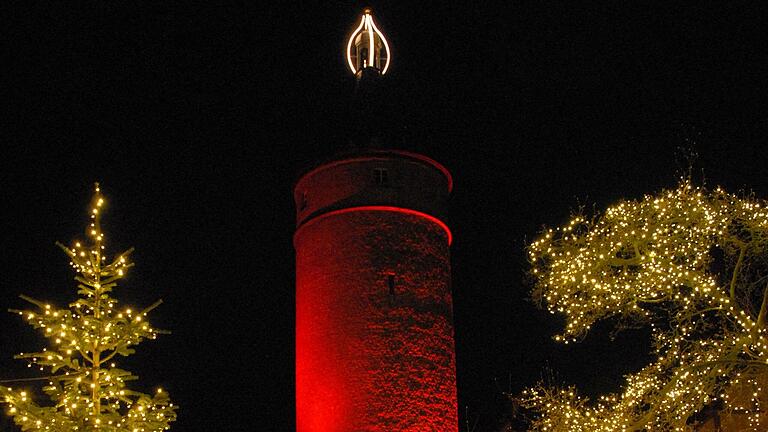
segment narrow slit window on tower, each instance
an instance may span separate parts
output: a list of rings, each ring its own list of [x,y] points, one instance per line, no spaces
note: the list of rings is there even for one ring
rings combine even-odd
[[[393,274],[388,274],[387,277],[387,284],[389,295],[392,299],[396,296],[395,285],[395,275]]]
[[[307,196],[306,192],[302,191],[300,196],[299,209],[301,211],[305,210],[307,207],[308,203]]]
[[[385,186],[389,184],[388,171],[386,168],[376,168],[373,170],[374,184],[381,186]]]

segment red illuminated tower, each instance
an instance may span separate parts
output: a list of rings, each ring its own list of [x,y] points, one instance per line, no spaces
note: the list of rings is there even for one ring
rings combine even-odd
[[[420,431],[454,432],[458,430],[450,264],[451,233],[443,220],[453,181],[444,166],[420,154],[398,150],[367,149],[339,156],[301,175],[294,192],[297,209],[297,227],[294,239],[296,254],[296,403],[298,432]],[[386,74],[390,58],[389,47],[367,9],[346,48],[350,70],[361,80]]]

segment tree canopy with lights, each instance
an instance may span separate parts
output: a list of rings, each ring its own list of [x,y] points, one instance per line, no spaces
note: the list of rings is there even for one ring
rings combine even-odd
[[[25,296],[21,297],[34,306],[29,310],[11,310],[22,316],[48,340],[49,346],[38,352],[18,354],[16,358],[27,361],[28,365],[50,374],[39,379],[48,383],[42,389],[54,402],[50,407],[34,403],[31,390],[0,386],[0,401],[8,405],[8,412],[23,431],[51,431],[60,432],[83,431],[136,432],[164,431],[170,428],[169,424],[176,419],[176,407],[161,388],[149,395],[129,389],[126,383],[137,378],[129,372],[117,367],[118,359],[134,353],[133,347],[146,339],[154,339],[164,331],[153,327],[146,319],[148,312],[160,305],[160,300],[147,308],[139,310],[119,306],[112,294],[117,282],[133,264],[129,260],[130,250],[116,256],[112,262],[107,261],[100,223],[104,200],[97,183],[91,210],[86,242],[76,242],[71,248],[57,243],[69,257],[76,276],[78,298],[66,308],[60,308]],[[26,383],[34,379],[5,380],[4,383]]]
[[[655,360],[637,372],[626,376],[622,392],[589,400],[572,387],[557,388],[543,383],[523,392],[520,401],[535,413],[531,423],[533,431],[690,431],[703,421],[702,413],[715,411],[735,429],[722,430],[765,430],[768,426],[768,397],[763,386],[768,384],[768,331],[765,326],[768,303],[768,202],[748,196],[735,196],[719,188],[711,190],[683,181],[678,187],[634,201],[622,201],[594,217],[574,216],[566,226],[546,230],[528,248],[534,285],[532,298],[552,313],[565,316],[565,328],[555,339],[566,344],[584,337],[596,322],[606,320],[620,328],[647,326],[653,333]]]

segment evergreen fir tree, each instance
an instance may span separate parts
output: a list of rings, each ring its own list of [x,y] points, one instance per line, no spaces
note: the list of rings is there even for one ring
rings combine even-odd
[[[48,347],[33,353],[21,353],[15,357],[41,370],[48,371],[49,375],[38,379],[48,382],[42,389],[53,401],[53,405],[43,406],[33,401],[30,392],[0,385],[0,402],[7,404],[9,413],[22,431],[50,431],[63,432],[80,431],[143,432],[168,430],[176,417],[176,408],[163,390],[159,389],[151,395],[129,389],[125,383],[138,378],[129,372],[116,366],[117,359],[134,353],[132,347],[147,339],[155,339],[157,335],[167,332],[154,328],[146,319],[148,313],[162,302],[158,301],[141,311],[121,306],[112,294],[117,282],[133,264],[128,260],[132,249],[116,256],[113,261],[107,261],[100,223],[104,200],[97,182],[92,205],[86,242],[76,242],[71,248],[56,242],[71,260],[70,264],[76,272],[78,298],[65,309],[24,296],[20,297],[35,306],[28,310],[10,310],[26,319],[31,326],[40,330],[49,343]],[[4,381],[4,384],[25,382],[31,379]]]

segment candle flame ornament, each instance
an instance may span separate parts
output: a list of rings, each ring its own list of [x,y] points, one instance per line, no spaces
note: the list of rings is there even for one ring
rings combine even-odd
[[[347,43],[346,55],[348,64],[352,73],[356,75],[365,69],[372,68],[378,71],[382,74],[386,74],[390,64],[391,57],[389,45],[386,39],[374,22],[371,9],[365,9],[358,26],[352,33]]]

